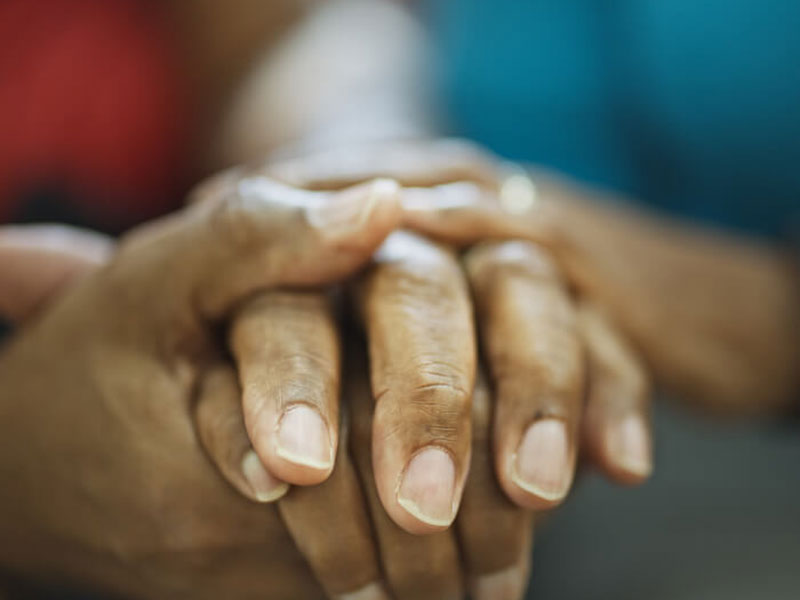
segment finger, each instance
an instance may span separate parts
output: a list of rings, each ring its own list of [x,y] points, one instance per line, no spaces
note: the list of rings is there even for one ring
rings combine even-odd
[[[584,302],[579,307],[579,325],[586,346],[589,369],[589,389],[583,427],[584,441],[591,457],[606,475],[617,482],[630,485],[642,483],[652,473],[652,438],[650,416],[650,387],[646,371],[633,350],[598,308]]]
[[[343,419],[340,444],[334,469],[329,478],[318,486],[294,489],[277,505],[292,537],[330,598],[342,600],[390,600],[381,579],[379,556],[369,517],[369,513],[357,474],[349,456],[346,442],[348,438],[347,419]]]
[[[444,529],[451,524],[457,511],[469,463],[471,394],[475,367],[475,340],[468,290],[457,259],[451,252],[417,236],[399,232],[389,237],[376,256],[374,265],[365,275],[360,296],[369,343],[372,388],[376,402],[372,450],[376,483],[383,504],[392,519],[409,532],[421,534]]]
[[[247,431],[257,454],[268,470],[282,480],[299,485],[315,484],[325,480],[332,470],[338,441],[339,342],[331,307],[325,294],[314,292],[276,292],[263,293],[243,306],[236,314],[231,327],[230,338],[232,351],[236,359],[243,392],[242,405]]]
[[[289,488],[286,483],[276,478],[265,469],[252,449],[247,434],[242,416],[239,385],[234,370],[230,367],[223,365],[210,368],[202,374],[194,412],[195,423],[201,444],[224,478],[245,497],[258,502],[272,502],[285,495]]]
[[[314,193],[295,189],[256,175],[241,177],[234,173],[222,176],[201,188],[198,193],[202,199],[172,216],[138,230],[126,240],[118,256],[114,270],[133,269],[144,284],[137,287],[139,295],[152,294],[152,289],[167,289],[169,301],[164,303],[164,310],[179,311],[186,321],[187,307],[203,318],[218,318],[227,313],[233,305],[254,292],[273,286],[310,286],[336,281],[354,272],[370,258],[374,250],[399,221],[398,185],[390,180],[380,180],[336,193]],[[144,301],[129,286],[124,289],[124,297],[137,301]],[[129,279],[116,277],[121,283]]]
[[[496,179],[497,166],[496,159],[469,142],[453,139],[382,143],[366,143],[332,151],[324,151],[294,159],[287,159],[271,164],[267,168],[271,175],[280,180],[299,187],[314,189],[338,189],[377,177],[386,177],[394,179],[407,186],[428,186],[457,181],[473,181],[492,186]]]
[[[463,585],[456,539],[451,531],[443,531],[425,536],[418,536],[406,532],[391,520],[382,506],[374,476],[372,456],[373,414],[374,403],[366,373],[366,364],[362,350],[348,352],[349,367],[343,390],[343,399],[351,408],[351,421],[350,450],[366,498],[378,544],[384,578],[394,600],[427,600],[458,599],[463,597]]]
[[[548,509],[561,502],[568,492],[574,476],[584,383],[583,359],[574,309],[554,264],[542,250],[525,241],[481,245],[467,254],[466,265],[473,288],[484,347],[496,394],[496,411],[493,431],[497,476],[504,491],[519,505],[534,509]]]
[[[107,261],[111,253],[112,243],[110,239],[98,233],[66,226],[46,225],[0,226],[0,315],[12,321],[20,321],[32,315],[45,303],[76,278],[94,270]]]
[[[462,557],[466,565],[471,593],[474,600],[519,600],[524,594],[527,584],[527,567],[532,536],[532,514],[512,503],[499,487],[494,471],[490,432],[493,408],[487,383],[480,375],[476,381],[472,412],[473,444],[470,472],[465,488],[461,508],[456,522]]]
[[[571,202],[552,185],[534,181],[520,172],[514,172],[492,187],[464,181],[429,187],[406,188],[402,191],[403,220],[404,226],[436,239],[458,246],[471,245],[492,238],[531,240],[556,250],[570,239],[559,226],[570,221],[573,210],[569,220],[561,214],[568,210]]]

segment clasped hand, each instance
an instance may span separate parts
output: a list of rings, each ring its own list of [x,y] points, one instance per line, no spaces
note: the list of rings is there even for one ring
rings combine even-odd
[[[507,199],[501,166],[469,147],[445,142],[355,155],[333,154],[226,172],[198,187],[187,209],[129,233],[109,256],[87,243],[85,252],[49,248],[50,283],[5,306],[22,316],[25,306],[40,306],[0,356],[1,465],[5,481],[14,481],[1,500],[2,565],[33,576],[72,580],[139,597],[246,598],[457,598],[467,586],[475,598],[520,598],[527,580],[532,512],[552,508],[567,496],[579,461],[592,463],[617,482],[639,483],[651,473],[647,378],[635,354],[602,308],[575,294],[571,276],[558,254],[560,237],[540,205]],[[459,230],[442,221],[443,207],[458,206]]]

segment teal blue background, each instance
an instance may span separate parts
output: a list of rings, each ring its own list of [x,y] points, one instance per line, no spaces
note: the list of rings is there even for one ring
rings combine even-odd
[[[438,78],[440,95],[453,132],[473,139],[512,159],[533,161],[560,169],[583,180],[623,190],[654,206],[695,219],[773,235],[785,234],[800,205],[800,1],[790,0],[429,0],[427,15],[439,47]]]

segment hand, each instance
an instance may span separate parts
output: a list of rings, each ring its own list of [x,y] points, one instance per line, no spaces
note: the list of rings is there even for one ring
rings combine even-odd
[[[457,591],[458,573],[463,568],[476,598],[516,598],[524,588],[529,515],[509,503],[500,492],[494,473],[495,452],[491,451],[490,415],[485,382],[473,398],[472,464],[456,526],[466,563],[459,566],[457,544],[448,531],[421,538],[407,535],[388,519],[379,503],[378,468],[372,469],[368,458],[375,447],[373,411],[385,400],[367,394],[363,365],[351,356],[344,381],[343,410],[349,409],[332,476],[317,488],[294,489],[277,503],[298,544],[332,598],[359,590],[380,590],[380,572],[395,597],[438,598]],[[646,410],[645,396],[638,395],[642,378],[627,350],[596,312],[583,308],[576,315],[562,293],[557,272],[542,253],[521,243],[479,248],[468,261],[481,297],[497,305],[484,308],[488,331],[497,331],[492,342],[500,352],[494,363],[502,367],[509,329],[520,339],[511,346],[511,356],[533,342],[532,349],[520,356],[520,364],[535,370],[512,369],[499,378],[506,389],[495,386],[496,400],[515,401],[534,387],[548,400],[547,377],[534,379],[543,367],[559,368],[565,359],[564,348],[577,345],[572,328],[582,332],[581,344],[586,343],[595,382],[587,406],[585,425],[585,450],[616,479],[634,484],[646,475],[640,462],[631,459],[627,441],[633,437],[635,451],[642,451],[642,437],[630,436],[631,418],[635,428]],[[304,396],[320,388],[321,371],[318,350],[327,328],[317,328],[320,298],[306,294],[267,293],[245,307],[233,324],[234,351],[243,388],[267,400],[284,396],[275,389],[302,390]],[[201,397],[198,407],[198,430],[223,473],[235,473],[249,441],[239,406],[239,389],[230,368],[228,390]],[[404,271],[415,264],[412,258],[436,252],[436,246],[407,239],[400,249],[417,248],[408,254],[378,253],[375,265],[363,276],[361,306],[370,287],[392,285],[413,290]],[[387,291],[372,294],[373,302],[385,301],[388,308],[404,306],[419,317],[425,316],[423,300],[437,297],[420,285],[416,302],[413,295],[402,305]],[[369,327],[371,349],[380,356],[415,347],[413,334],[426,331],[421,320],[402,344],[391,344]],[[297,361],[281,359],[281,347],[292,356],[316,356],[315,360],[299,362],[303,369],[270,369],[268,364],[291,365]],[[381,552],[374,548],[362,514],[370,514]],[[359,472],[367,497],[367,508],[363,507],[352,471]],[[515,433],[520,424],[504,423],[495,431]],[[351,432],[352,459],[344,449],[347,431]],[[440,326],[447,319],[439,313],[430,323]],[[360,392],[354,396],[350,391],[353,381],[359,381]],[[528,407],[509,405],[511,415]],[[439,481],[432,477],[430,489],[437,490]],[[511,302],[533,308],[527,313]],[[380,330],[401,334],[388,325]],[[564,469],[571,481],[571,465]],[[372,364],[374,389],[376,366]]]
[[[242,500],[220,481],[204,457],[191,426],[191,408],[199,374],[213,368],[219,357],[211,326],[250,293],[278,285],[309,285],[329,282],[356,270],[398,221],[397,195],[368,186],[334,195],[311,195],[281,186],[254,189],[232,173],[199,191],[203,198],[194,207],[131,233],[107,266],[81,279],[13,338],[0,357],[0,424],[0,471],[8,483],[0,500],[0,560],[7,569],[54,579],[88,579],[113,592],[140,597],[312,597],[320,595],[274,512]],[[378,191],[370,204],[364,197]]]
[[[793,404],[798,387],[797,366],[800,362],[798,298],[797,279],[787,260],[775,249],[745,238],[704,231],[649,215],[599,193],[539,172],[532,187],[528,178],[505,168],[494,158],[460,142],[444,141],[355,148],[284,163],[271,168],[280,179],[323,188],[331,182],[340,185],[382,173],[394,173],[406,184],[420,187],[404,195],[406,225],[455,245],[468,245],[486,238],[514,238],[535,241],[549,248],[579,295],[599,305],[632,342],[648,363],[657,383],[707,409],[718,412],[747,414],[782,411]]]
[[[504,489],[517,503],[530,508],[550,508],[562,500],[570,487],[576,458],[585,389],[584,345],[592,375],[584,436],[588,452],[612,478],[628,483],[638,483],[650,473],[651,463],[647,409],[648,381],[633,351],[615,331],[604,311],[585,303],[577,312],[569,296],[566,281],[544,251],[527,243],[470,249],[466,258],[466,275],[476,301],[478,322],[490,374],[499,394],[495,429],[497,472]],[[375,265],[364,277],[361,299],[367,310],[364,318],[370,346],[373,392],[379,399],[375,424],[376,481],[389,515],[406,528],[410,526],[391,495],[396,493],[397,473],[408,460],[408,449],[426,445],[406,419],[414,419],[413,406],[422,405],[417,423],[436,422],[435,431],[463,432],[464,416],[455,411],[430,410],[424,401],[403,402],[414,396],[402,387],[415,378],[415,372],[386,372],[385,365],[410,364],[405,352],[423,348],[441,380],[432,384],[463,382],[473,365],[453,351],[451,331],[467,331],[447,302],[458,287],[457,267],[444,261],[444,269],[431,267],[431,244],[408,234],[392,234],[378,254]],[[497,180],[498,167],[473,147],[453,142],[428,144],[375,145],[298,159],[266,167],[273,176],[297,185],[320,189],[334,189],[379,173],[394,177],[405,185],[431,186],[450,181],[469,183],[404,189],[404,201],[411,204],[428,194],[458,207],[475,200],[476,181],[487,187]],[[463,456],[464,446],[443,443],[453,457]],[[546,437],[547,454],[533,447],[539,437]],[[390,443],[380,443],[382,430],[392,432]],[[431,372],[423,360],[414,370],[419,373]],[[502,223],[507,235],[510,220],[506,214]],[[442,236],[442,229],[428,225],[427,229]],[[522,468],[522,458],[538,456]],[[464,212],[469,233],[469,219],[476,211]],[[519,232],[530,237],[528,229],[518,226]],[[416,214],[406,210],[410,223]]]
[[[466,579],[475,598],[518,598],[526,586],[530,542],[530,515],[508,503],[498,487],[492,469],[489,426],[491,417],[485,380],[481,378],[473,400],[473,442],[470,477],[466,485],[462,510],[457,522],[463,563],[458,562],[459,549],[451,533],[422,538],[405,534],[386,517],[378,502],[369,461],[373,402],[364,393],[363,373],[351,365],[358,358],[350,360],[348,382],[359,381],[361,403],[350,406],[352,422],[359,424],[352,450],[370,501],[366,509],[346,443],[341,444],[332,477],[321,487],[295,490],[278,504],[292,535],[331,597],[361,589],[367,597],[380,597],[385,584],[399,598],[439,598],[459,591],[461,581]],[[265,368],[271,364],[261,352],[267,348],[284,349],[288,356],[304,356],[322,345],[327,327],[319,327],[321,307],[317,293],[292,294],[272,292],[248,304],[237,319],[234,337],[246,337],[238,352],[242,369],[243,383],[263,383]],[[253,490],[243,474],[241,457],[252,455],[239,408],[239,390],[232,369],[216,367],[202,376],[194,412],[201,440],[226,477],[247,495],[253,497]],[[509,276],[525,283],[526,260],[532,261],[533,274],[543,277],[527,287],[540,290],[541,331],[554,330],[557,336],[542,338],[540,363],[553,365],[560,359],[559,328],[550,328],[550,317],[557,323],[565,308],[559,298],[556,272],[543,254],[518,243],[505,246],[479,248],[467,262],[480,272],[475,281],[486,281],[491,291],[493,281],[505,281]],[[307,388],[308,373],[280,370],[271,373],[288,378],[299,389]],[[589,406],[602,409],[610,399],[612,409],[618,397],[594,396]],[[382,261],[393,255],[385,252],[367,277],[390,276],[391,272],[380,274]],[[377,552],[367,520],[370,513],[382,550]],[[612,364],[598,379],[613,382],[618,365]],[[609,344],[601,329],[587,338]],[[255,478],[274,486],[274,478]],[[422,247],[429,254],[436,251],[435,246]],[[280,365],[293,365],[298,361],[279,361]],[[268,486],[266,499],[275,499]],[[514,308],[504,316],[515,318]],[[602,450],[605,440],[595,440]],[[615,391],[613,386],[604,386],[605,391]],[[381,570],[387,583],[380,583]],[[598,410],[600,418],[609,410]],[[350,542],[343,548],[342,538]]]
[[[473,441],[471,472],[457,525],[460,536],[447,532],[421,538],[404,532],[387,517],[378,500],[370,462],[372,403],[361,344],[352,342],[348,355],[344,410],[336,466],[327,481],[318,487],[297,488],[277,504],[296,544],[331,597],[385,598],[389,590],[395,598],[433,599],[461,596],[462,582],[467,581],[476,600],[519,599],[526,586],[531,537],[530,515],[510,503],[500,491],[492,471],[489,443],[489,391],[481,377],[473,399]],[[72,274],[96,271],[111,241],[66,228],[56,230],[27,227],[10,231],[0,229],[0,254],[8,253],[25,263],[47,260],[43,270],[0,269],[0,296],[24,283],[26,289],[50,290],[50,294],[31,295],[31,306],[15,303],[19,313],[29,314],[34,307],[55,302],[63,291],[47,284],[52,281],[66,282]],[[194,412],[201,440],[232,484],[252,495],[247,481],[242,478],[239,459],[248,455],[249,442],[240,409],[240,389],[233,368],[217,365],[200,374]],[[294,317],[317,319],[320,313],[316,292],[267,292],[249,304],[241,326],[249,330],[252,349],[274,344],[275,308],[295,307]],[[293,566],[265,552],[263,570],[268,574]],[[285,340],[304,339],[304,328]],[[293,580],[285,577],[281,580],[289,594]],[[363,494],[359,478],[365,483]]]
[[[631,483],[640,482],[650,471],[645,378],[629,350],[597,310],[584,308],[575,313],[553,263],[540,251],[523,243],[508,247],[484,248],[484,267],[474,269],[473,283],[487,280],[480,295],[495,304],[485,311],[499,320],[489,328],[522,326],[521,347],[541,330],[544,334],[539,350],[522,359],[519,368],[497,378],[507,384],[506,404],[518,399],[520,384],[531,384],[530,373],[545,372],[543,379],[532,382],[546,403],[551,389],[555,392],[556,425],[563,422],[569,433],[561,464],[554,469],[558,496],[553,497],[515,482],[514,444],[482,457],[501,456],[497,469],[508,474],[505,485],[523,506],[535,501],[553,506],[566,494],[575,467],[576,445],[584,435],[587,453],[615,479]],[[379,394],[398,439],[385,443],[370,442],[372,450],[389,448],[402,473],[405,445],[428,435],[426,424],[436,420],[439,399],[421,397],[418,427],[410,427],[391,410],[414,396],[413,382],[429,363],[417,361],[416,349],[428,350],[426,361],[445,366],[443,388],[459,407],[464,393],[453,393],[452,376],[468,360],[446,335],[465,321],[458,310],[463,285],[448,250],[411,236],[395,233],[377,255],[374,266],[365,273],[355,295],[369,339],[373,387],[387,381],[395,397]],[[295,490],[278,502],[297,542],[332,598],[355,591],[382,594],[374,557],[381,556],[387,586],[399,597],[441,597],[459,581],[457,561],[431,562],[435,556],[458,556],[453,542],[440,532],[425,542],[409,542],[412,552],[406,551],[402,535],[375,506],[381,490],[380,477],[392,472],[373,459],[376,490],[372,492],[371,514],[378,534],[389,522],[390,543],[380,542],[381,553],[370,552],[370,538],[364,534],[364,519],[346,457],[341,455],[342,436],[333,475],[319,488]],[[278,424],[294,403],[311,404],[318,414],[328,416],[340,359],[332,335],[330,309],[320,296],[303,297],[267,294],[243,307],[232,327],[231,340],[244,394],[245,424],[263,465],[274,472],[270,457],[275,455]],[[489,598],[518,596],[524,585],[527,562],[520,527],[481,529],[489,512],[517,514],[521,521],[526,513],[495,502],[499,494],[491,476],[475,477],[475,489],[496,496],[458,519],[457,528],[478,530],[464,554],[470,554],[469,578],[476,596]],[[218,425],[236,423],[238,390],[230,389],[225,402],[209,400],[197,426],[219,468],[246,494],[239,457],[250,456],[244,425],[237,436],[232,428]],[[584,433],[579,430],[582,412],[576,406],[583,393],[582,356],[569,363],[563,348],[579,349],[586,343],[594,377]],[[539,320],[527,324],[519,306],[506,306],[516,295],[494,283],[516,279],[520,294],[542,308]],[[389,515],[407,528],[409,514],[418,520],[409,527],[432,524],[418,510],[415,515],[399,502],[400,490],[389,488],[388,501],[407,511]],[[521,442],[522,432],[514,416],[531,408],[518,400],[509,412],[508,430]],[[549,367],[566,362],[564,380],[548,380]],[[269,424],[254,435],[252,425],[265,415]],[[445,413],[442,423],[451,427],[464,422]],[[492,557],[485,548],[507,547],[510,552]],[[439,479],[431,478],[434,501],[442,487]],[[359,540],[343,550],[340,539]],[[378,416],[365,422],[378,430]],[[465,492],[465,507],[470,505],[471,492]],[[292,498],[304,499],[293,506]],[[336,476],[341,465],[345,475]]]
[[[410,226],[460,246],[488,236],[533,239],[551,249],[578,294],[604,309],[644,357],[657,383],[698,407],[717,413],[750,415],[783,412],[794,404],[799,384],[796,365],[800,364],[800,320],[798,282],[789,260],[776,249],[746,238],[703,231],[650,215],[558,179],[540,174],[535,177],[536,201],[523,211],[513,193],[503,198],[503,191],[469,184],[414,190],[407,205],[406,220]],[[466,203],[453,202],[458,198],[470,198]]]
[[[531,514],[513,505],[500,491],[493,473],[489,443],[489,391],[481,377],[473,398],[473,441],[470,472],[455,529],[424,536],[412,535],[402,530],[387,515],[378,496],[371,459],[374,403],[370,388],[364,351],[355,332],[348,332],[342,394],[342,420],[335,466],[325,482],[317,486],[293,488],[276,503],[297,545],[330,598],[419,600],[462,597],[465,582],[476,600],[517,600],[523,595],[527,582],[531,537]],[[197,425],[203,439],[210,441],[209,452],[221,466],[227,459],[233,468],[221,470],[226,473],[236,470],[241,447],[249,443],[242,415],[240,389],[233,367],[214,375],[215,382],[199,396]],[[237,326],[248,328],[252,348],[275,344],[271,337],[276,321],[273,306],[297,306],[296,316],[314,317],[314,304],[308,302],[308,294],[266,293],[248,308],[248,317]]]

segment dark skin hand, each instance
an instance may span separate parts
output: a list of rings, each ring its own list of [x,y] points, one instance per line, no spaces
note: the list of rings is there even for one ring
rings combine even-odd
[[[525,239],[545,246],[562,269],[569,287],[601,310],[625,334],[646,361],[657,383],[703,409],[724,414],[773,414],[790,408],[796,397],[800,359],[800,307],[797,272],[781,250],[753,239],[705,230],[637,210],[609,194],[591,190],[546,173],[536,173],[533,178],[467,143],[451,140],[359,145],[269,167],[275,177],[321,188],[362,180],[385,173],[416,189],[404,192],[405,225],[455,246],[467,246],[486,239]]]
[[[266,195],[217,182],[199,192],[204,197],[191,208],[129,233],[106,265],[80,278],[39,315],[27,321],[0,354],[0,472],[5,483],[0,500],[0,563],[8,570],[47,581],[88,581],[106,592],[141,598],[315,598],[324,595],[282,525],[276,509],[251,503],[226,485],[206,458],[192,425],[192,409],[201,375],[212,370],[220,355],[212,334],[216,323],[255,291],[277,286],[321,285],[358,270],[400,218],[396,187],[368,185],[323,198],[279,186]]]
[[[572,306],[555,265],[540,248],[519,242],[479,246],[467,255],[466,270],[475,297],[498,400],[495,435],[483,434],[479,442],[495,439],[494,460],[504,491],[521,506],[548,508],[562,499],[571,483],[578,437],[585,437],[588,454],[615,479],[635,484],[649,473],[649,442],[646,427],[645,379],[631,352],[596,309]],[[373,421],[380,442],[371,447],[387,458],[374,460],[378,495],[393,517],[408,529],[431,524],[414,500],[403,502],[403,487],[380,491],[392,472],[403,470],[403,456],[413,455],[405,474],[420,456],[418,436],[435,432],[426,445],[438,453],[469,458],[469,412],[475,357],[467,285],[451,251],[409,234],[394,234],[355,287],[355,303],[369,336],[373,387],[378,409],[389,412]],[[236,315],[230,338],[243,390],[245,423],[256,452],[252,451],[239,419],[213,398],[228,398],[232,371],[213,366],[197,387],[201,395],[194,412],[200,439],[226,478],[242,493],[261,502],[275,500],[287,491],[282,479],[298,484],[314,483],[330,476],[337,441],[338,381],[338,348],[331,310],[324,296],[312,293],[296,296],[271,293],[245,304]],[[522,591],[526,567],[527,527],[495,527],[494,544],[488,544],[485,511],[512,514],[517,525],[525,515],[491,492],[486,500],[469,501],[458,527],[464,531],[467,576],[477,597],[496,597],[500,588],[515,598]],[[282,424],[300,408],[323,416],[322,439],[330,454],[316,461],[280,447]],[[198,195],[214,199],[230,188],[245,196],[287,191],[258,173],[233,171],[211,180]],[[427,555],[417,550],[383,562],[392,589],[434,596],[460,578],[456,560],[430,584],[407,585],[396,565]],[[453,521],[462,489],[443,495],[440,476],[429,476],[437,461],[421,465],[421,499],[450,508],[446,523],[432,523],[435,531]],[[324,586],[334,595],[351,591],[372,571],[341,568],[316,569]],[[338,488],[352,514],[361,559],[350,564],[369,564],[371,541],[364,533],[364,511],[353,511],[353,485]],[[589,394],[584,432],[579,432],[583,378],[583,345],[595,384]],[[325,548],[324,537],[301,526],[309,520],[298,515],[296,539],[302,548]],[[466,496],[485,497],[495,487],[492,477],[475,477]],[[395,412],[414,394],[419,424],[412,428],[404,421],[416,413]],[[518,454],[550,458],[533,468],[534,485],[523,479],[532,472]],[[413,182],[415,169],[432,166],[399,162],[397,174]],[[466,171],[450,156],[444,166],[454,165],[448,176],[462,176]],[[541,435],[523,434],[518,425],[532,422]],[[510,549],[508,557],[486,550],[497,545]],[[546,404],[539,405],[527,395],[532,388]],[[382,431],[402,431],[397,439],[387,439]],[[285,442],[307,441],[309,435],[296,435]],[[318,177],[332,188],[330,172]],[[441,411],[444,401],[459,409]],[[461,489],[467,464],[460,466]],[[323,556],[338,556],[336,546]],[[313,566],[317,553],[306,553]],[[16,250],[12,239],[5,251]],[[491,452],[483,450],[483,465]],[[374,591],[379,583],[364,584]]]
[[[358,591],[365,598],[383,598],[387,588],[396,598],[438,598],[448,594],[459,595],[460,581],[466,581],[476,598],[518,598],[524,590],[527,574],[530,539],[529,514],[510,503],[501,493],[492,472],[489,388],[481,377],[473,401],[473,436],[471,475],[465,489],[462,509],[456,524],[457,538],[445,533],[422,539],[402,532],[380,509],[376,488],[370,482],[372,404],[362,402],[351,421],[360,423],[358,436],[351,436],[352,462],[347,453],[348,444],[340,445],[334,472],[323,486],[295,491],[278,504],[296,542],[331,598]],[[232,338],[246,338],[238,344],[242,380],[264,384],[265,348],[285,349],[287,357],[313,356],[329,328],[329,321],[319,318],[322,306],[317,293],[291,294],[283,292],[264,295],[241,309]],[[200,440],[228,480],[249,497],[254,497],[254,488],[242,472],[243,458],[252,455],[238,404],[239,392],[231,367],[212,367],[201,379],[194,411]],[[541,323],[556,322],[566,306],[547,290],[557,290],[560,280],[554,267],[541,252],[518,243],[510,245],[486,245],[471,253],[467,263],[475,281],[519,281],[523,288],[516,291],[532,301],[543,292]],[[300,371],[275,370],[279,386],[293,383],[302,390],[308,381],[314,382],[318,370]],[[386,275],[403,277],[407,265],[394,254],[383,252],[376,265],[379,274],[381,260],[394,256]],[[81,268],[72,252],[61,255],[66,273],[92,268],[101,258],[93,257]],[[589,406],[597,405],[599,415],[611,414],[605,404],[618,398],[592,394]],[[612,362],[606,370],[608,382],[624,381],[624,371]],[[0,244],[0,251],[21,253],[18,235]],[[286,488],[269,475],[255,481],[278,487],[278,497]],[[586,339],[615,340],[601,329]],[[368,501],[365,509],[356,474],[360,473]],[[54,241],[43,245],[51,249],[48,259],[55,262]],[[260,500],[275,499],[269,486]],[[378,541],[371,536],[368,521],[371,517]],[[558,357],[545,354],[539,359],[545,363]],[[278,360],[280,365],[295,365],[297,360]],[[544,343],[542,348],[558,349],[558,344]],[[350,540],[344,552],[340,539]],[[296,327],[298,323],[317,324],[311,327]],[[556,328],[554,341],[564,336]],[[426,255],[438,250],[429,244]],[[376,276],[369,271],[365,282]],[[625,389],[608,385],[601,389]],[[603,364],[601,355],[594,363]],[[346,441],[347,427],[341,433]]]
[[[475,305],[478,328],[490,375],[498,394],[494,435],[498,477],[508,496],[521,506],[534,509],[551,508],[564,498],[572,480],[579,442],[584,439],[587,453],[613,479],[626,483],[640,483],[651,471],[648,407],[648,380],[633,351],[599,308],[583,302],[576,308],[557,266],[541,248],[525,243],[477,246],[465,254],[464,269],[454,260],[452,251],[403,232],[390,237],[375,257],[375,265],[363,275],[356,295],[369,340],[373,393],[377,400],[373,459],[380,494],[389,515],[404,528],[419,533],[435,529],[437,518],[428,520],[413,506],[399,502],[399,475],[415,451],[435,443],[454,459],[454,467],[443,467],[437,481],[455,480],[456,500],[469,445],[464,445],[466,415],[461,391],[474,371],[475,354],[467,354],[448,332],[464,331],[459,340],[469,340],[472,334],[459,309],[461,289],[470,289]],[[384,174],[414,188],[403,192],[405,198],[419,190],[437,192],[436,182],[467,180],[487,185],[494,179],[493,166],[471,147],[447,142],[433,148],[397,145],[370,147],[372,151],[339,151],[266,166],[274,177],[311,189],[334,189],[368,177],[373,172]],[[415,382],[424,393],[417,400],[414,390],[403,387]],[[412,422],[436,424],[427,430]],[[435,440],[423,438],[432,431],[439,432]],[[586,370],[593,376],[587,392]],[[586,398],[587,419],[581,422]],[[443,405],[454,409],[432,410]]]
[[[471,472],[456,530],[425,537],[412,536],[395,525],[382,510],[372,478],[370,455],[373,407],[362,349],[359,342],[351,343],[347,356],[340,439],[336,464],[329,478],[319,486],[295,489],[277,503],[282,521],[330,598],[421,598],[461,597],[463,584],[468,584],[475,598],[520,598],[526,584],[531,537],[530,514],[511,504],[501,492],[492,473],[489,439],[489,391],[481,378],[473,399],[473,446]],[[104,238],[65,228],[0,228],[0,255],[41,267],[37,270],[0,269],[0,297],[16,308],[13,315],[28,327],[59,302],[58,298],[108,259],[110,245],[90,243]],[[251,490],[236,466],[249,447],[240,404],[241,393],[234,369],[221,363],[201,373],[193,409],[200,441],[236,488]],[[247,317],[241,317],[238,327],[248,330],[253,347],[268,346],[288,307],[297,318],[319,315],[315,292],[271,292],[248,304]],[[274,521],[274,511],[265,513],[273,519],[260,555],[266,575],[276,578],[268,597],[315,597],[308,585],[299,586],[305,565],[278,556],[281,544],[291,544]],[[87,571],[80,561],[59,575],[80,584],[137,594],[136,582],[126,583],[130,567],[120,564],[120,573],[113,577],[98,563],[95,571]],[[151,557],[154,572],[170,568],[171,552]],[[259,583],[250,578],[231,589],[231,594],[256,592]],[[172,575],[174,588],[162,593],[180,595],[178,584],[189,585],[182,576]],[[55,574],[43,572],[41,563],[26,570],[38,580]],[[309,339],[301,328],[294,333],[299,348]],[[71,472],[79,482],[88,472],[73,464]],[[161,592],[148,585],[140,595],[157,598]],[[216,564],[221,554],[208,551],[208,565]],[[27,306],[22,295],[8,293],[16,289],[27,290]],[[184,576],[199,577],[188,564]],[[61,550],[52,547],[54,558],[63,560]],[[182,510],[198,510],[197,503]],[[228,462],[235,468],[223,471]],[[236,555],[246,561],[246,552]],[[247,573],[244,566],[235,573]],[[194,561],[198,567],[207,563]]]

